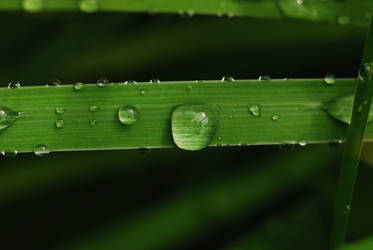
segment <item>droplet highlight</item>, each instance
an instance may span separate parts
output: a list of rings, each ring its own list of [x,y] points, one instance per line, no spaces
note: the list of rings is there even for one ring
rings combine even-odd
[[[136,123],[139,118],[139,111],[136,106],[132,105],[125,105],[127,106],[120,107],[118,110],[118,118],[121,123],[125,125],[131,125],[135,123]]]
[[[55,113],[59,115],[63,114],[64,112],[65,114],[65,108],[61,107],[56,107],[55,109]]]
[[[171,124],[173,140],[178,147],[182,149],[191,151],[200,150],[207,147],[210,143],[216,132],[218,126],[219,116],[219,110],[217,105],[199,104],[179,105],[173,110],[171,118]]]
[[[280,117],[278,114],[273,114],[271,117],[272,121],[278,121]]]
[[[80,90],[84,89],[84,84],[80,82],[78,82],[74,84],[73,89],[76,91],[82,91]]]
[[[261,109],[259,105],[248,105],[248,110],[251,115],[255,117],[260,117],[261,115]]]
[[[33,151],[35,155],[40,157],[46,155],[50,153],[50,151],[46,145],[42,144],[39,144],[34,147]]]
[[[65,123],[64,120],[60,119],[59,119],[55,121],[55,127],[59,129],[63,128]]]
[[[324,83],[326,83],[328,85],[333,85],[336,81],[336,76],[333,74],[329,73],[325,75],[324,79]]]

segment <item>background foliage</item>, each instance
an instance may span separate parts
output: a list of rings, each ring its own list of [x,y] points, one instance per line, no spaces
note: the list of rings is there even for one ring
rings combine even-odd
[[[0,178],[0,206],[2,226],[1,242],[30,249],[55,249],[78,248],[99,249],[190,249],[198,247],[208,249],[326,249],[336,178],[339,166],[341,146],[316,145],[283,149],[270,146],[250,147],[212,148],[192,153],[170,148],[143,152],[125,151],[56,153],[40,158],[30,154],[20,155],[13,159],[1,159]],[[219,79],[228,73],[236,78],[256,78],[262,74],[270,74],[271,78],[296,77],[319,78],[331,71],[339,77],[354,77],[359,65],[367,27],[345,26],[328,23],[293,20],[278,20],[218,17],[108,13],[83,14],[79,13],[51,13],[27,14],[22,12],[4,13],[0,14],[2,27],[0,81],[3,87],[15,79],[25,85],[35,85],[57,77],[63,82],[94,82],[103,75],[116,82],[131,79],[146,81],[152,78],[169,80]],[[373,171],[370,167],[372,160],[367,146],[357,182],[348,241],[360,240],[373,233],[369,213],[373,207],[370,197]]]

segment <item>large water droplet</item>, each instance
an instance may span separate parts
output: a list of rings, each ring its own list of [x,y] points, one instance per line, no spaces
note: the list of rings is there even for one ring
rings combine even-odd
[[[323,107],[331,117],[342,122],[347,123],[349,124],[350,122],[354,100],[354,95],[348,95],[350,96],[345,96],[336,98],[324,104]],[[373,114],[370,110],[368,117],[368,122],[373,120]],[[358,106],[358,110],[363,108],[363,105]],[[366,105],[366,104],[368,104],[363,102],[362,104]]]
[[[44,0],[23,0],[22,5],[22,7],[25,11],[30,12],[38,12],[42,10],[43,10],[44,4]]]
[[[95,12],[98,10],[98,0],[81,0],[79,4],[79,7],[82,12],[90,13]]]
[[[270,79],[271,78],[267,75],[263,75],[259,76],[258,80],[263,81],[269,81]]]
[[[95,105],[91,105],[90,107],[89,105],[89,111],[92,112],[96,112],[100,109],[99,106]]]
[[[328,73],[330,74],[326,74],[324,78],[324,82],[328,85],[332,85],[336,82],[336,78],[334,74]]]
[[[79,91],[83,89],[84,88],[84,84],[80,82],[78,82],[74,84],[73,88],[75,91]]]
[[[63,114],[65,111],[66,110],[62,107],[56,107],[55,109],[55,113],[61,115],[59,114]]]
[[[106,78],[100,78],[97,82],[97,86],[102,87],[106,86],[109,82],[110,81]]]
[[[6,129],[7,128],[11,126],[20,116],[20,112],[18,112],[14,111],[7,107],[3,105],[0,105],[0,130]]]
[[[261,109],[259,105],[248,105],[248,110],[251,115],[255,117],[260,117],[261,115]]]
[[[11,89],[20,88],[21,86],[22,85],[18,82],[11,82],[8,84],[8,88]]]
[[[43,144],[39,144],[35,146],[33,150],[34,154],[38,156],[43,156],[49,154],[50,152],[47,146]]]
[[[59,87],[61,85],[61,81],[58,79],[49,79],[46,84],[47,87]]]
[[[65,120],[59,119],[55,121],[55,124],[56,128],[60,128],[58,129],[63,128],[65,122],[63,121]]]
[[[231,76],[225,76],[220,80],[226,82],[231,82],[236,80]]]
[[[125,105],[127,106],[120,107],[118,110],[118,118],[121,123],[127,125],[131,125],[135,123],[139,118],[139,113],[138,108],[132,105]]]
[[[217,129],[219,117],[219,113],[218,106],[214,105],[192,104],[190,105],[184,105],[178,106],[173,110],[171,119],[171,123],[173,139],[176,145],[180,148],[186,150],[199,150],[204,148],[208,146],[215,134]]]

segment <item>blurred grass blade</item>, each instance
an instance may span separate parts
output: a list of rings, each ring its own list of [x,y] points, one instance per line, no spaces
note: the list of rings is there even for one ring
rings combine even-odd
[[[108,11],[126,11],[172,13],[178,13],[191,16],[195,14],[204,14],[221,16],[226,15],[230,17],[235,16],[265,17],[270,18],[281,18],[286,17],[307,19],[317,21],[324,21],[337,22],[341,24],[348,24],[367,25],[369,18],[373,11],[373,5],[372,1],[360,0],[330,1],[316,0],[302,1],[304,0],[247,0],[243,1],[229,0],[211,0],[207,1],[193,0],[176,1],[168,0],[144,0],[140,1],[134,0],[2,0],[0,3],[0,9],[5,10],[19,10],[22,8],[27,11],[36,12],[45,10],[50,11],[57,11],[80,10],[85,12]]]
[[[348,128],[345,151],[343,157],[341,170],[338,182],[335,205],[333,217],[333,221],[331,237],[331,245],[332,249],[336,248],[342,245],[347,231],[349,215],[351,209],[351,205],[354,188],[359,162],[369,114],[373,92],[373,19],[372,19],[365,46],[361,67],[359,73],[359,82],[356,89],[356,92],[352,111],[351,122]]]
[[[63,249],[120,249],[124,248],[133,249],[169,249],[179,249],[171,246],[177,245],[191,237],[204,231],[208,231],[209,227],[213,227],[217,221],[226,222],[239,218],[243,214],[247,215],[253,214],[264,206],[268,206],[272,203],[280,201],[284,195],[288,194],[288,190],[297,190],[314,179],[325,167],[336,159],[336,153],[330,147],[322,145],[310,147],[306,150],[290,154],[283,154],[266,162],[254,172],[248,168],[244,171],[232,176],[225,175],[210,179],[202,185],[196,185],[180,194],[168,200],[161,201],[155,206],[133,216],[129,219],[118,221],[97,232],[89,232],[91,236]]]
[[[364,239],[360,241],[349,244],[342,247],[338,248],[338,250],[369,250],[373,249],[373,237],[369,237],[371,238]]]
[[[176,106],[184,104],[206,104],[219,106],[219,116],[218,127],[209,145],[237,145],[298,143],[305,144],[309,143],[334,142],[345,138],[346,125],[332,118],[322,108],[322,104],[337,97],[354,93],[355,81],[351,79],[337,79],[334,85],[326,85],[322,79],[295,80],[273,80],[267,81],[247,80],[228,82],[219,81],[146,83],[132,84],[108,84],[102,88],[96,85],[84,85],[83,89],[77,90],[71,85],[52,87],[26,87],[13,89],[1,88],[0,93],[1,104],[15,111],[23,112],[24,116],[19,118],[14,124],[0,132],[0,151],[33,152],[36,145],[44,145],[46,151],[66,151],[116,149],[174,147],[171,129],[171,113]],[[126,105],[133,105],[139,110],[139,120],[134,125],[122,125],[118,118],[118,109]],[[373,126],[368,131],[368,140],[373,139]],[[256,116],[252,111],[253,106],[260,110],[260,115]]]

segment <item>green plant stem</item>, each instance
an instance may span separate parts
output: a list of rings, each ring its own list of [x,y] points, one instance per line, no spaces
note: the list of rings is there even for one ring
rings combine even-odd
[[[356,177],[361,153],[362,146],[368,119],[373,91],[373,80],[371,71],[369,71],[367,78],[359,81],[356,91],[351,120],[347,135],[345,150],[343,157],[341,170],[338,182],[335,205],[333,222],[331,236],[331,248],[334,249],[341,246],[344,242],[348,226],[348,222]],[[368,32],[362,62],[362,66],[366,63],[371,63],[373,60],[373,22],[372,22]]]
[[[225,15],[230,16],[243,16],[273,18],[281,18],[286,17],[306,19],[316,21],[322,21],[337,22],[341,24],[345,24],[368,25],[368,19],[373,11],[373,1],[359,0],[331,1],[312,0],[314,1],[305,1],[301,4],[295,0],[263,0],[259,1],[213,0],[204,1],[196,0],[181,0],[177,1],[167,0],[87,0],[98,4],[94,11],[115,11],[138,12],[165,13],[180,13],[191,16],[195,14],[216,15],[221,16]],[[72,11],[80,9],[81,0],[43,0],[43,4],[39,11]],[[0,3],[0,10],[12,11],[22,9],[23,3],[31,0],[2,0]]]
[[[230,82],[214,81],[174,82],[124,84],[109,84],[103,88],[89,83],[80,91],[74,90],[71,84],[58,87],[24,87],[16,89],[0,88],[0,103],[13,110],[25,113],[14,124],[0,132],[0,151],[8,151],[31,152],[37,144],[44,144],[52,151],[66,151],[89,150],[174,147],[170,124],[171,112],[176,105],[198,103],[212,104],[220,107],[218,128],[209,146],[221,145],[225,146],[262,144],[305,143],[327,143],[345,139],[346,124],[333,119],[323,108],[322,104],[337,97],[353,94],[356,84],[354,79],[337,79],[335,85],[327,86],[322,79],[294,79],[290,80],[272,80],[268,81],[244,80]],[[130,126],[125,126],[120,123],[117,116],[118,109],[125,105],[135,105],[140,113],[139,121]],[[261,114],[257,118],[248,111],[252,105],[260,106]],[[56,120],[64,120],[63,128],[56,128],[55,124]],[[55,110],[58,106],[65,109],[64,114],[57,114]],[[373,139],[373,127],[370,127],[367,140]],[[100,108],[95,112],[88,111],[93,104]],[[89,126],[92,119],[96,122],[94,126]],[[272,115],[278,115],[277,119],[272,119]]]

